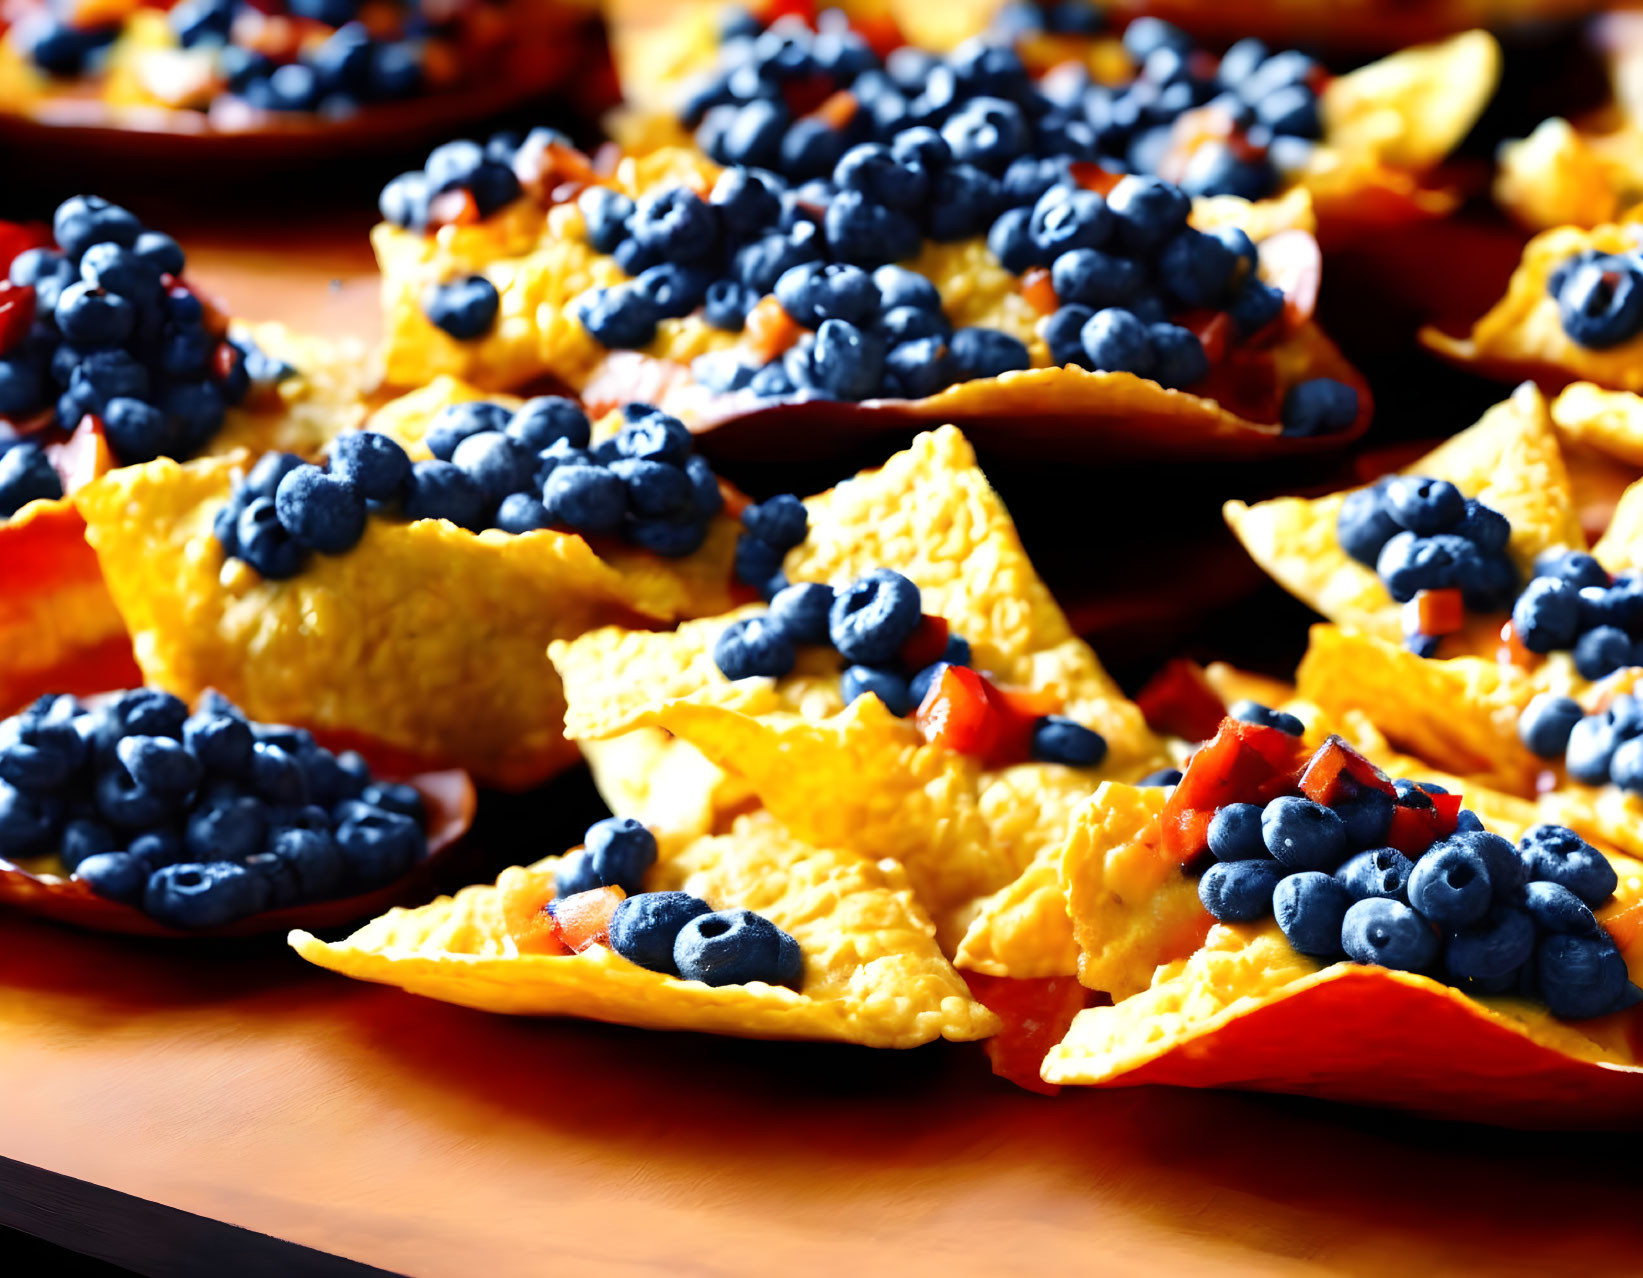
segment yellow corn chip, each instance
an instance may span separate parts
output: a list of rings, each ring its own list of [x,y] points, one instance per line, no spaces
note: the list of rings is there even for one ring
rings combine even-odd
[[[896,866],[877,864],[853,852],[804,844],[762,813],[739,820],[725,834],[698,838],[663,858],[649,876],[647,890],[687,890],[718,909],[745,908],[756,911],[796,938],[805,966],[799,991],[759,983],[715,988],[642,969],[603,946],[567,956],[521,955],[508,935],[503,918],[503,895],[523,879],[551,875],[557,858],[505,871],[495,886],[470,887],[417,909],[391,911],[335,945],[297,931],[290,942],[306,959],[349,976],[394,985],[423,996],[495,1012],[528,1015],[570,1015],[655,1029],[703,1031],[761,1038],[832,1039],[879,1047],[908,1048],[939,1038],[969,1041],[996,1030],[996,1018],[976,1001],[933,941],[933,929]]]
[[[557,676],[543,654],[549,641],[636,615],[668,621],[697,573],[718,587],[699,601],[709,610],[725,607],[738,525],[721,516],[687,568],[650,564],[628,572],[640,556],[628,549],[608,562],[575,535],[544,531],[515,536],[493,530],[475,535],[438,519],[406,523],[372,519],[359,546],[343,556],[317,555],[290,581],[264,581],[242,561],[225,559],[210,525],[244,459],[218,458],[182,466],[164,460],[111,473],[76,496],[111,594],[130,632],[147,681],[191,700],[207,686],[219,689],[260,720],[302,724],[416,763],[465,768],[484,781],[513,788],[533,784],[576,758],[562,734],[563,699]]]
[[[1521,570],[1530,568],[1536,555],[1551,547],[1584,548],[1584,541],[1562,458],[1544,399],[1532,386],[1524,386],[1470,427],[1406,468],[1404,473],[1445,479],[1505,515],[1512,525],[1510,554]],[[1234,500],[1223,508],[1228,523],[1255,561],[1294,595],[1336,623],[1393,641],[1401,635],[1401,606],[1392,601],[1374,570],[1351,559],[1338,544],[1335,525],[1344,493],[1317,499],[1281,498],[1249,506]]]
[[[1590,383],[1580,382],[1566,387],[1551,404],[1551,416],[1565,441],[1590,448],[1625,463],[1628,468],[1643,468],[1643,399],[1629,392],[1606,390]]]

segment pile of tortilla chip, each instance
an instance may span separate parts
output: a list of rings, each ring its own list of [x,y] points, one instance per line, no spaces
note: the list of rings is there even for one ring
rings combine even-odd
[[[127,686],[139,680],[126,628],[104,583],[100,567],[86,541],[84,520],[72,501],[73,492],[114,467],[98,427],[88,427],[52,448],[68,497],[30,503],[9,520],[0,521],[0,661],[0,714],[7,714],[46,691],[86,693]],[[357,426],[363,414],[365,356],[356,342],[326,342],[271,324],[235,325],[234,331],[296,371],[269,394],[228,409],[222,427],[207,445],[206,454],[257,455],[275,448],[312,454],[341,431]]]
[[[116,471],[77,492],[75,501],[146,680],[189,699],[214,686],[261,721],[296,723],[404,772],[457,767],[492,785],[525,789],[575,761],[576,749],[562,735],[564,705],[557,675],[545,655],[549,642],[610,623],[662,624],[728,607],[739,522],[729,513],[718,516],[700,550],[670,561],[618,542],[595,550],[579,535],[547,530],[515,536],[494,529],[475,534],[442,520],[370,520],[363,541],[347,555],[317,556],[290,581],[267,581],[239,559],[226,559],[212,531],[213,517],[250,460],[244,452],[181,464],[164,460]],[[415,458],[429,456],[421,435],[442,406],[481,397],[474,389],[444,378],[379,410],[372,423],[403,442]]]

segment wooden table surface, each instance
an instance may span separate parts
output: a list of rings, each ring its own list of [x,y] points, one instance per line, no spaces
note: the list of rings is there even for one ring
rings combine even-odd
[[[276,1239],[396,1272],[435,1276],[565,1273],[1078,1272],[1161,1274],[1637,1273],[1643,1266],[1642,1174],[1626,1135],[1517,1135],[1280,1099],[1153,1090],[1030,1096],[992,1078],[978,1047],[940,1045],[902,1054],[653,1034],[571,1022],[527,1022],[457,1009],[316,971],[277,946],[230,950],[130,943],[9,916],[0,922],[0,1095],[0,1221],[152,1273],[289,1273],[323,1259],[280,1251]],[[274,220],[233,244],[180,228],[197,277],[246,315],[371,338],[376,304],[362,228],[320,234]],[[564,834],[525,814],[490,828],[491,852],[500,863],[537,857]],[[119,1194],[174,1210],[121,1229]],[[226,1244],[215,1221],[256,1232]],[[571,809],[549,798],[542,808],[571,824]]]

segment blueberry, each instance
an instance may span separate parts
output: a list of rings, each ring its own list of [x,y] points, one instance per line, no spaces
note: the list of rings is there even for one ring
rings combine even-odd
[[[644,824],[630,818],[610,817],[595,823],[586,832],[584,846],[590,867],[600,884],[619,886],[630,896],[640,892],[643,876],[657,860],[656,838]]]
[[[1609,779],[1616,787],[1634,792],[1643,792],[1643,738],[1632,738],[1619,743],[1609,760]]]
[[[1205,909],[1216,919],[1223,922],[1248,922],[1264,917],[1272,912],[1274,893],[1283,872],[1276,862],[1266,859],[1218,862],[1209,867],[1198,881],[1198,895]],[[1173,784],[1173,782],[1161,781],[1152,784]]]
[[[43,852],[56,840],[62,813],[61,803],[50,793],[32,794],[0,781],[0,857],[11,859]]]
[[[1364,851],[1349,858],[1336,872],[1335,876],[1355,900],[1379,897],[1407,900],[1408,881],[1414,865],[1406,856],[1394,849],[1384,847]]]
[[[821,324],[805,365],[816,389],[838,399],[861,400],[870,397],[879,387],[884,371],[885,353],[883,343],[877,336],[843,320],[829,319]],[[793,348],[800,356],[806,354],[799,348]]]
[[[1605,1014],[1618,1008],[1628,991],[1628,968],[1611,938],[1606,935],[1592,937],[1553,933],[1541,938],[1535,950],[1535,961],[1539,990],[1552,1014],[1562,1019],[1581,1020]]]
[[[693,495],[690,480],[680,468],[660,463],[623,457],[609,467],[626,484],[629,509],[637,516],[655,518],[673,517],[690,509]]]
[[[851,704],[864,694],[871,693],[877,696],[892,715],[903,717],[915,707],[907,680],[894,670],[852,664],[843,671],[840,682],[840,694],[846,704]]]
[[[535,458],[527,448],[502,432],[482,432],[467,437],[456,448],[450,461],[471,478],[488,506],[498,505],[508,495],[522,492],[532,485]]]
[[[1574,780],[1587,785],[1601,786],[1609,782],[1612,757],[1623,739],[1612,722],[1602,715],[1584,716],[1572,726],[1568,739],[1565,760],[1569,775]]]
[[[743,512],[741,522],[750,534],[784,552],[804,541],[808,527],[808,512],[802,501],[790,494],[781,494],[766,501],[749,506]]]
[[[1244,699],[1233,703],[1228,709],[1228,715],[1239,721],[1261,726],[1274,728],[1290,736],[1299,737],[1304,734],[1305,728],[1301,720],[1293,714],[1272,709],[1252,700]]]
[[[834,600],[834,590],[822,583],[799,583],[778,591],[770,601],[768,617],[795,644],[821,645],[829,642],[829,612]]]
[[[1382,494],[1386,510],[1397,524],[1422,536],[1447,531],[1455,527],[1466,513],[1466,499],[1453,484],[1443,480],[1418,477],[1398,476],[1386,481]]]
[[[1131,175],[1120,180],[1107,197],[1107,205],[1115,220],[1118,236],[1127,248],[1137,252],[1153,252],[1184,229],[1190,209],[1190,199],[1178,188],[1155,177]]]
[[[250,772],[250,783],[257,794],[266,801],[275,804],[302,804],[308,800],[308,789],[305,774],[297,754],[279,746],[260,741],[254,744]]]
[[[671,262],[662,262],[641,272],[628,288],[643,299],[657,318],[679,318],[690,314],[702,304],[712,277],[705,268],[681,266]]]
[[[1603,932],[1590,907],[1563,884],[1538,880],[1528,884],[1524,890],[1523,904],[1529,915],[1539,927],[1546,931],[1594,937],[1599,937]]]
[[[1471,542],[1455,535],[1442,533],[1421,537],[1406,530],[1395,535],[1386,543],[1377,562],[1377,571],[1393,601],[1406,603],[1422,590],[1454,587],[1478,563],[1479,553]]]
[[[128,247],[134,244],[142,228],[136,217],[126,210],[94,195],[81,195],[66,200],[56,208],[53,220],[53,237],[65,255],[76,260],[94,243],[111,242]]]
[[[628,405],[625,411],[630,414],[630,421],[615,438],[615,449],[621,456],[682,466],[693,449],[693,439],[687,427],[677,419],[645,405]]]
[[[1572,341],[1589,349],[1607,349],[1631,339],[1643,328],[1643,272],[1629,257],[1603,255],[1575,264],[1557,279],[1556,299],[1563,329]]]
[[[141,785],[121,766],[112,766],[103,771],[95,783],[95,800],[98,811],[104,821],[117,828],[129,830],[155,826],[171,816],[177,804],[177,794],[149,789]]]
[[[792,117],[781,100],[760,97],[737,108],[723,108],[723,113],[716,112],[715,127],[706,132],[711,141],[705,148],[714,159],[723,164],[769,166],[779,163],[785,134]]]
[[[933,282],[927,277],[906,268],[894,265],[886,265],[878,268],[872,273],[873,282],[878,291],[881,305],[884,310],[906,307],[922,310],[938,312],[942,309],[941,297]]]
[[[825,319],[836,318],[859,324],[871,317],[879,307],[880,297],[871,275],[860,268],[842,263],[807,263],[793,268],[783,274],[775,285],[775,296],[789,316],[805,328],[816,329]]]
[[[352,485],[362,499],[385,502],[399,496],[411,475],[411,463],[403,448],[389,436],[369,431],[353,431],[341,435],[332,443],[329,453],[329,466],[334,475]]]
[[[25,505],[34,500],[55,500],[64,496],[61,481],[41,446],[25,441],[0,454],[0,519],[9,518]]]
[[[1262,815],[1262,837],[1269,853],[1290,870],[1332,871],[1340,865],[1346,854],[1346,836],[1344,824],[1336,813],[1308,799],[1297,797],[1281,797],[1267,804]]]
[[[1417,972],[1429,968],[1437,956],[1438,940],[1431,926],[1417,911],[1401,901],[1384,897],[1370,897],[1356,902],[1347,909],[1342,922],[1340,939],[1347,956],[1355,962],[1397,970]]]
[[[275,510],[281,524],[297,544],[305,548],[331,554],[345,553],[357,545],[365,531],[366,513],[364,499],[352,483],[313,465],[304,465],[293,470],[281,481],[275,497]]]
[[[674,948],[674,962],[681,979],[719,986],[760,982],[797,988],[802,974],[802,956],[795,940],[764,917],[743,908],[697,915],[685,923],[678,933]]]
[[[1519,850],[1530,880],[1553,882],[1567,887],[1589,906],[1595,909],[1609,899],[1618,885],[1617,874],[1606,858],[1571,829],[1543,823],[1528,830],[1519,843]]]
[[[1286,298],[1280,289],[1252,276],[1239,287],[1226,309],[1239,335],[1246,338],[1268,327],[1282,314]],[[1296,403],[1297,410],[1312,407],[1311,397],[1318,392],[1308,392]]]
[[[1064,716],[1047,714],[1036,721],[1031,738],[1031,757],[1039,761],[1082,767],[1097,767],[1107,754],[1107,743],[1100,734]]]
[[[1345,431],[1356,421],[1359,411],[1358,392],[1338,379],[1315,378],[1295,384],[1285,395],[1281,415],[1284,434],[1294,437],[1309,437]]]
[[[647,345],[654,337],[658,315],[648,298],[630,286],[605,289],[590,289],[572,301],[570,311],[594,339],[607,347],[633,349]]]
[[[717,218],[709,205],[693,192],[683,187],[674,187],[647,195],[639,201],[629,223],[631,236],[643,247],[665,256],[666,260],[677,263],[701,262],[710,257],[718,247],[720,232]]]
[[[41,402],[44,389],[39,374],[30,364],[19,358],[0,359],[0,414],[18,419],[30,415]]]
[[[127,852],[110,850],[92,854],[79,861],[72,871],[74,877],[85,883],[99,896],[127,903],[134,903],[142,897],[149,875],[149,870],[143,861]]]
[[[167,926],[189,930],[221,926],[260,912],[269,902],[269,889],[266,879],[233,862],[217,861],[205,863],[184,863],[161,868],[149,876],[142,898],[143,911]]]
[[[1001,98],[981,96],[971,99],[942,125],[941,135],[955,161],[970,164],[992,173],[1002,173],[1031,143],[1031,132],[1019,109],[1014,103]]]
[[[480,338],[494,326],[500,307],[500,295],[496,287],[483,275],[473,274],[468,276],[432,286],[422,296],[422,310],[429,322],[456,340],[465,341]]]
[[[894,661],[902,645],[918,626],[921,616],[921,598],[917,586],[900,574],[882,568],[871,571],[837,592],[830,614],[829,631],[833,645],[849,662],[873,665],[887,665]]]
[[[1386,542],[1401,529],[1394,517],[1387,499],[1385,483],[1349,492],[1343,500],[1336,521],[1337,539],[1343,550],[1355,560],[1373,569]]]
[[[982,327],[956,329],[948,344],[950,367],[957,380],[967,380],[998,377],[1007,372],[1027,369],[1031,362],[1027,348],[1020,340],[999,330]]]
[[[774,594],[786,585],[785,579],[767,591],[766,586],[781,577],[781,568],[784,552],[759,538],[744,533],[738,539],[734,555],[734,572],[737,580],[758,590],[763,594]]]
[[[585,849],[579,849],[564,856],[555,869],[555,894],[557,898],[563,898],[584,892],[596,890],[602,886]]]
[[[1535,575],[1561,579],[1578,590],[1588,587],[1605,587],[1611,584],[1608,573],[1594,556],[1587,553],[1555,550],[1547,552],[1535,561]]]
[[[725,500],[716,475],[705,458],[693,455],[685,461],[684,470],[691,487],[691,508],[700,519],[709,520],[718,515],[724,507]]]
[[[872,268],[914,257],[920,250],[922,238],[919,228],[906,214],[873,202],[858,191],[842,191],[829,202],[823,221],[828,246],[836,260]]]
[[[735,280],[719,279],[709,285],[705,293],[702,316],[709,325],[730,332],[739,332],[744,328],[748,314],[759,301],[758,294]]]
[[[305,464],[300,457],[286,453],[267,453],[258,459],[247,474],[244,487],[246,491],[254,497],[274,498],[279,484],[287,474]]]
[[[118,294],[103,292],[81,280],[66,286],[59,296],[53,318],[64,338],[78,346],[89,347],[121,344],[130,337],[136,324],[136,310],[131,302]]]
[[[284,828],[270,835],[267,846],[269,853],[283,863],[294,878],[301,898],[308,900],[321,900],[335,896],[341,891],[346,875],[346,867],[343,855],[329,832],[302,828]]]
[[[1297,952],[1322,959],[1333,959],[1342,956],[1343,920],[1353,901],[1348,889],[1329,874],[1315,871],[1288,874],[1279,881],[1273,893],[1273,912],[1280,929]]]
[[[1208,828],[1208,844],[1211,854],[1219,861],[1227,862],[1267,858],[1268,853],[1263,840],[1261,827],[1262,809],[1259,805],[1248,803],[1231,803],[1216,809]]]
[[[412,785],[373,780],[361,789],[359,797],[367,805],[413,818],[420,824],[424,818],[425,806],[421,793]]]
[[[608,187],[592,186],[583,191],[576,201],[583,216],[585,230],[589,244],[596,252],[611,253],[626,235],[626,225],[634,210],[633,202],[626,196]]]
[[[123,738],[116,748],[117,758],[138,786],[162,794],[184,794],[196,787],[203,778],[203,768],[199,759],[182,743],[169,738],[136,735]]]
[[[607,468],[589,465],[567,465],[556,468],[549,476],[543,490],[543,503],[554,522],[586,535],[609,535],[619,530],[628,505],[627,489],[620,477]]]
[[[1098,249],[1107,243],[1113,228],[1113,219],[1106,202],[1096,193],[1079,189],[1053,188],[1040,197],[1033,209],[1028,232],[1041,261],[1053,261],[1068,251],[1081,248]]]
[[[1210,364],[1200,339],[1188,329],[1169,323],[1155,323],[1148,326],[1148,337],[1153,356],[1152,377],[1166,388],[1181,389],[1195,385],[1209,375]]]
[[[1481,920],[1487,912],[1492,898],[1493,889],[1484,857],[1476,850],[1452,838],[1435,844],[1416,862],[1408,884],[1408,895],[1411,905],[1432,922],[1443,928],[1462,928]]]
[[[449,462],[425,459],[413,464],[403,506],[404,517],[409,520],[442,519],[469,530],[483,528],[487,503],[483,490],[468,472]]]
[[[930,173],[919,163],[896,158],[888,146],[878,143],[862,143],[845,152],[834,169],[832,177],[836,189],[858,191],[873,202],[892,209],[910,211],[917,209],[928,195]]]
[[[1040,335],[1048,346],[1052,363],[1056,365],[1085,367],[1089,362],[1082,343],[1082,330],[1094,313],[1090,307],[1075,304],[1061,306],[1041,323]]]
[[[1509,542],[1511,529],[1509,521],[1497,511],[1474,499],[1468,498],[1464,504],[1464,513],[1454,527],[1453,531],[1469,540],[1486,554],[1497,554],[1505,551]]]
[[[1585,631],[1575,642],[1573,654],[1576,667],[1581,676],[1589,680],[1598,680],[1631,663],[1632,643],[1628,635],[1616,627],[1604,625]]]
[[[1031,208],[1015,207],[1005,210],[993,223],[987,235],[988,248],[1006,270],[1019,274],[1036,265],[1043,265],[1047,259],[1043,251],[1030,236]]]
[[[430,210],[431,193],[424,172],[414,171],[401,174],[392,179],[382,188],[378,202],[378,210],[386,222],[405,229],[420,232],[426,229]]]
[[[1184,778],[1181,770],[1174,768],[1163,768],[1148,774],[1135,783],[1141,787],[1169,787],[1177,784]]]
[[[379,886],[393,881],[407,872],[426,852],[425,839],[416,821],[398,813],[389,812],[355,801],[343,806],[334,836],[353,883],[367,887]]]
[[[609,928],[611,949],[641,967],[669,975],[678,975],[678,969],[673,956],[674,945],[682,928],[693,919],[711,913],[711,906],[684,891],[646,893],[630,896],[620,903],[612,915]]]
[[[947,339],[952,331],[950,323],[941,311],[903,306],[880,312],[873,325],[872,332],[891,347],[928,338]]]
[[[946,341],[938,337],[928,337],[900,343],[885,356],[886,395],[907,399],[920,399],[937,393],[952,383],[955,371],[950,367]]]
[[[1125,372],[1144,377],[1151,373],[1153,356],[1147,327],[1131,311],[1115,308],[1106,308],[1095,312],[1081,332],[1081,339],[1087,359],[1096,371]]]
[[[1002,196],[1000,182],[990,174],[969,164],[955,163],[937,173],[926,213],[930,238],[942,242],[964,239],[983,232],[990,226],[1001,206]]]
[[[141,863],[147,873],[181,862],[185,855],[181,836],[169,826],[144,832],[131,839],[127,849],[130,855]]]
[[[773,226],[781,212],[780,185],[771,175],[743,167],[726,169],[718,178],[710,196],[710,203],[728,232],[740,236],[750,236]]]
[[[1578,590],[1568,582],[1558,577],[1537,577],[1530,581],[1513,606],[1512,619],[1518,638],[1531,652],[1544,653],[1572,647],[1578,633],[1580,606]]]
[[[1505,978],[1513,977],[1533,955],[1536,941],[1535,928],[1528,913],[1514,906],[1504,905],[1492,909],[1482,923],[1449,934],[1444,951],[1444,971],[1449,980],[1464,989],[1473,987],[1482,993],[1497,989]]]
[[[792,641],[781,627],[766,616],[753,616],[729,623],[714,641],[712,652],[715,663],[728,680],[737,680],[753,677],[781,678],[792,670],[796,655]]]

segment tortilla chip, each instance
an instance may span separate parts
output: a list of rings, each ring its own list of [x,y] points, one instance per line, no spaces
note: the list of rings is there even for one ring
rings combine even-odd
[[[1543,121],[1526,138],[1501,144],[1493,190],[1496,201],[1520,224],[1535,232],[1562,226],[1593,227],[1618,220],[1623,211],[1643,198],[1643,133],[1627,125],[1613,132],[1593,132],[1556,117]]]
[[[335,945],[296,931],[290,941],[305,959],[352,977],[399,986],[413,993],[483,1010],[522,1015],[568,1015],[662,1030],[693,1030],[759,1038],[830,1039],[878,1047],[909,1048],[935,1039],[972,1040],[995,1031],[997,1019],[976,1001],[934,943],[933,929],[896,866],[876,864],[854,852],[806,845],[763,814],[740,819],[725,834],[698,838],[663,856],[647,882],[648,890],[687,890],[719,909],[752,908],[795,937],[804,955],[804,977],[799,991],[759,983],[714,988],[642,969],[602,946],[568,956],[520,955],[506,932],[501,908],[505,891],[530,876],[550,876],[558,858],[504,871],[496,886],[474,886],[415,910],[393,910]]]
[[[1537,235],[1529,242],[1501,300],[1474,324],[1468,338],[1455,338],[1429,326],[1418,334],[1423,345],[1453,363],[1496,378],[1515,380],[1527,377],[1550,389],[1575,381],[1588,381],[1614,389],[1643,391],[1643,334],[1603,350],[1588,349],[1572,340],[1562,328],[1557,301],[1547,292],[1547,283],[1555,268],[1585,248],[1618,255],[1637,251],[1638,229],[1630,214],[1620,221],[1591,227],[1560,226]]]
[[[1081,811],[1062,866],[1080,948],[1080,980],[1111,992],[1116,1003],[1083,1011],[1043,1064],[1048,1083],[1123,1086],[1151,1083],[1291,1092],[1458,1117],[1525,1125],[1613,1115],[1617,1104],[1643,1112],[1643,1081],[1590,1094],[1581,1085],[1637,1063],[1627,1014],[1576,1024],[1558,1021],[1540,1006],[1515,998],[1473,999],[1425,977],[1342,962],[1325,966],[1294,952],[1273,924],[1217,925],[1197,901],[1196,884],[1153,842],[1164,793],[1108,783]],[[1541,816],[1532,805],[1520,803],[1486,819],[1493,830],[1515,839]],[[1621,880],[1615,910],[1643,898],[1643,863],[1615,857]],[[1643,960],[1636,944],[1625,947],[1629,964]]]
[[[1643,468],[1643,399],[1629,392],[1606,390],[1590,383],[1578,382],[1565,388],[1551,404],[1551,416],[1565,443],[1583,446],[1625,463],[1628,468]]]
[[[265,581],[240,560],[226,560],[211,531],[212,518],[244,463],[243,457],[210,459],[183,466],[164,460],[111,473],[76,496],[111,594],[125,621],[146,680],[191,700],[208,686],[219,689],[259,720],[294,723],[353,740],[410,768],[461,767],[488,784],[523,789],[574,761],[577,751],[562,736],[563,694],[544,653],[549,641],[639,614],[663,622],[686,591],[667,582],[672,569],[654,565],[630,574],[631,549],[606,561],[578,536],[545,530],[514,537],[496,530],[473,534],[444,521],[370,520],[360,546],[341,556],[317,555],[290,581]],[[685,572],[723,583],[701,603],[710,610],[725,606],[738,525],[727,516],[719,518]]]
[[[1507,517],[1512,526],[1510,554],[1521,570],[1530,569],[1537,554],[1553,546],[1584,548],[1585,541],[1545,399],[1530,385],[1488,411],[1480,421],[1404,469],[1404,473],[1446,479]],[[1317,499],[1280,498],[1250,506],[1232,500],[1223,507],[1226,520],[1255,561],[1294,595],[1334,622],[1392,641],[1401,637],[1401,606],[1392,600],[1374,570],[1350,558],[1336,540],[1336,521],[1345,493]]]
[[[899,859],[963,963],[983,972],[1064,966],[1070,951],[1056,884],[1039,883],[996,920],[974,900],[1012,883],[1042,847],[1059,842],[1066,813],[1099,776],[1138,776],[1163,762],[1159,745],[1063,616],[1032,568],[1012,523],[959,431],[949,427],[918,437],[906,452],[810,501],[810,533],[783,565],[790,580],[846,581],[875,566],[892,566],[920,586],[926,611],[944,617],[972,646],[976,666],[1006,684],[1056,692],[1069,715],[1102,733],[1110,750],[1099,771],[1030,763],[988,772],[969,757],[926,744],[910,721],[893,718],[874,697],[843,707],[837,688],[836,658],[822,650],[804,651],[795,674],[782,681],[726,681],[711,659],[711,644],[730,617],[689,623],[669,635],[605,629],[551,648],[571,702],[565,730],[587,749],[603,794],[614,809],[665,829],[704,833],[757,797],[801,838]],[[703,759],[727,773],[702,802]]]

